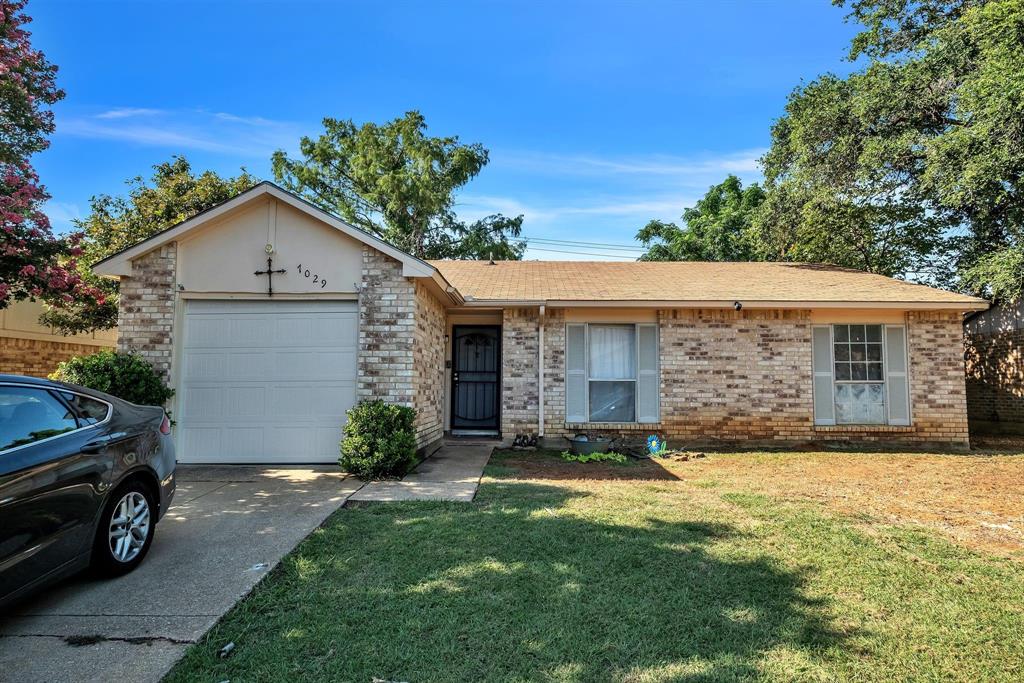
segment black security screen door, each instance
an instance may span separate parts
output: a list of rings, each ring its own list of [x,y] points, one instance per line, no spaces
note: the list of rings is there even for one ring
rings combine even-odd
[[[452,430],[476,430],[497,431],[499,427],[499,402],[501,357],[500,346],[500,326],[453,326],[453,345],[452,379],[453,385]]]

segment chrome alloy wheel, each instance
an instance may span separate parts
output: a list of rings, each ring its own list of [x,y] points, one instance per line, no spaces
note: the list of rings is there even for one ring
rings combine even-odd
[[[149,534],[151,521],[150,508],[145,496],[136,491],[131,491],[124,496],[114,508],[109,526],[108,535],[109,549],[113,558],[122,563],[130,562],[138,556],[146,542]]]

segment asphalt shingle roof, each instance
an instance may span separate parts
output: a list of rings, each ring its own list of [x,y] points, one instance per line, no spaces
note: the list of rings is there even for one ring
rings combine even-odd
[[[499,262],[438,260],[429,262],[469,301],[477,300],[537,302],[550,301],[703,301],[854,303],[963,304],[964,310],[988,307],[982,299],[859,271],[820,264],[768,262],[594,262],[572,261],[503,261]]]

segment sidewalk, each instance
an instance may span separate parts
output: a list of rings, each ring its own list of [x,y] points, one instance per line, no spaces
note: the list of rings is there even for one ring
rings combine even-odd
[[[399,481],[376,481],[368,482],[347,500],[359,502],[387,502],[429,500],[464,502],[471,502],[475,496],[483,470],[494,446],[476,444],[456,445],[448,444],[421,463],[415,470]]]

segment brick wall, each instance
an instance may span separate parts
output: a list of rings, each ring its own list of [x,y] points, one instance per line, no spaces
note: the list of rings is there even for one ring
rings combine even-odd
[[[539,310],[535,308],[510,308],[503,311],[502,342],[501,430],[503,438],[509,440],[520,434],[538,434],[538,328]]]
[[[774,444],[820,442],[867,442],[964,447],[968,444],[960,320],[957,314],[923,312],[907,314],[913,426],[840,426],[817,427],[813,424],[811,319],[809,311],[785,310],[749,311],[680,309],[658,311],[661,391],[661,422],[657,425],[606,425],[566,424],[564,417],[564,319],[557,311],[549,311],[545,331],[545,433],[553,444],[562,444],[560,437],[582,431],[605,434],[631,440],[642,440],[651,432],[660,432],[678,443],[715,443]],[[507,427],[532,433],[536,426],[535,403],[531,398],[530,372],[535,378],[536,312],[521,310],[506,314],[506,372],[514,370],[517,374],[503,384],[503,409],[513,411],[503,417],[503,437],[515,436]]]
[[[119,293],[118,346],[119,351],[135,351],[145,357],[165,378],[169,378],[171,368],[175,295],[174,291],[176,276],[176,242],[163,246],[133,261],[131,277],[121,278]]]
[[[444,378],[446,315],[445,307],[421,282],[415,282],[416,311],[413,350],[414,385],[414,404],[417,411],[417,443],[423,446],[439,442],[443,436],[445,384]]]
[[[0,374],[15,374],[45,378],[56,370],[59,363],[75,356],[92,355],[109,347],[86,344],[8,337],[0,337]]]
[[[363,246],[362,290],[359,301],[359,371],[356,397],[361,400],[378,399],[397,404],[414,407],[413,337],[414,339],[416,301],[414,284],[402,275],[402,264],[370,247]]]
[[[966,354],[966,381],[968,416],[972,422],[985,423],[999,423],[1004,426],[1019,426],[1024,428],[1024,329],[1011,329],[990,334],[967,333],[965,342]]]
[[[445,309],[423,285],[403,276],[401,263],[368,246],[363,246],[362,289],[359,302],[359,367],[357,398],[361,400],[381,399],[388,402],[412,407],[417,410],[416,427],[418,447],[425,448],[439,441],[443,434],[444,359]]]
[[[687,440],[756,441],[806,439],[813,424],[812,399],[810,390],[812,350],[809,311],[746,310],[659,310],[662,426],[666,434]]]
[[[545,436],[555,440],[556,447],[564,447],[565,441],[557,438],[570,433],[565,424],[565,390],[566,334],[564,309],[548,309],[545,315],[544,335],[545,349],[544,359],[545,363],[544,392]]]

